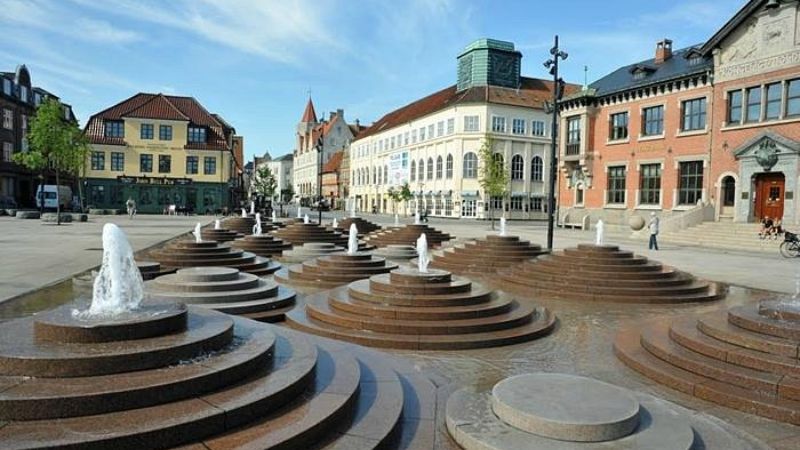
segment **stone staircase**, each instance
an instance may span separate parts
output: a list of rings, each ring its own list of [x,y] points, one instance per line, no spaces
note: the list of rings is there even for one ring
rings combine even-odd
[[[664,232],[659,234],[659,243],[664,243],[748,252],[763,252],[777,254],[783,238],[761,240],[758,236],[760,225],[756,223],[710,222],[704,222],[696,226],[675,232]]]

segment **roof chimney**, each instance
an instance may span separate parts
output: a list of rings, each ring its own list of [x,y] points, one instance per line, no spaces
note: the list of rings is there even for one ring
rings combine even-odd
[[[356,117],[355,123],[357,130],[360,126],[360,120],[357,118]]]
[[[672,40],[668,39],[664,39],[661,41],[657,42],[656,52],[655,57],[655,63],[660,64],[666,61],[672,57]]]

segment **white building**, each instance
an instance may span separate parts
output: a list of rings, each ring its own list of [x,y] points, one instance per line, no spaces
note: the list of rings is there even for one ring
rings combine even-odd
[[[428,209],[431,216],[489,218],[489,208],[492,204],[497,218],[505,211],[506,217],[518,219],[545,218],[551,122],[549,115],[544,112],[544,102],[552,98],[553,82],[519,76],[521,53],[515,50],[512,43],[487,39],[481,39],[469,45],[458,58],[458,80],[456,84],[388,113],[361,134],[350,145],[350,197],[360,209],[391,213],[394,207],[387,194],[388,190],[408,182],[416,198],[407,205],[409,211]],[[480,186],[479,150],[488,136],[492,139],[495,153],[500,155],[510,173],[510,183],[506,198],[487,199]]]
[[[346,123],[343,110],[339,109],[335,112],[330,113],[329,118],[318,120],[316,114],[312,100],[309,98],[303,115],[297,126],[296,139],[296,147],[294,154],[293,182],[295,198],[303,205],[308,206],[317,196],[320,179],[319,174],[320,166],[325,164],[333,154],[346,149],[354,137],[353,128]],[[317,143],[322,137],[322,161],[321,161]],[[358,120],[354,127],[358,128]]]
[[[254,169],[251,176],[253,182],[250,183],[251,189],[251,198],[254,193],[254,181],[258,179],[258,175],[260,170],[265,167],[269,168],[276,181],[276,191],[273,197],[272,201],[286,203],[292,199],[293,181],[293,155],[291,153],[274,158],[266,151],[263,157],[254,157]]]

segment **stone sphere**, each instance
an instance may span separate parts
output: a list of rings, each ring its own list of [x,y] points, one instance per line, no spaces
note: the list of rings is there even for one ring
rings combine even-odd
[[[632,230],[637,231],[641,230],[644,226],[645,222],[644,218],[638,215],[635,215],[630,218],[628,222]]]

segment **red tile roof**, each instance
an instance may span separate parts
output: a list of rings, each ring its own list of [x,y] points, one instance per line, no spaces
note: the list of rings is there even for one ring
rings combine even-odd
[[[327,173],[331,173],[338,172],[340,168],[344,155],[344,151],[339,151],[332,154],[329,160],[323,165],[322,172],[323,174]]]
[[[317,122],[317,118],[313,103],[311,98],[309,97],[306,107],[300,122],[313,123]]]
[[[88,121],[85,131],[91,142],[97,144],[125,145],[124,138],[110,138],[104,136],[104,122],[122,120],[127,117],[146,119],[187,121],[193,125],[207,127],[207,143],[186,143],[185,148],[215,150],[225,150],[229,149],[226,136],[234,132],[231,128],[205,109],[194,97],[171,96],[161,94],[139,93],[94,115]]]
[[[357,136],[356,139],[361,139],[404,124],[449,107],[460,104],[475,103],[489,103],[536,108],[543,108],[545,101],[549,101],[553,95],[554,82],[540,79],[522,77],[520,89],[516,89],[493,86],[477,86],[458,92],[455,85],[448,87],[393,111],[385,115]],[[566,84],[565,95],[575,92],[581,88],[578,84]]]

